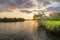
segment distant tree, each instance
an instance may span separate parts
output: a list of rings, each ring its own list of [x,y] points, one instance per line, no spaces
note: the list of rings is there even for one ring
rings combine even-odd
[[[0,22],[16,22],[25,21],[25,19],[23,18],[9,18],[3,17],[5,18],[0,18]]]
[[[52,21],[56,20],[54,21],[60,21],[60,13],[52,13],[54,14],[50,14],[49,17],[50,15],[49,20],[54,20]]]
[[[39,14],[36,15],[36,13],[33,17],[33,20],[40,19],[41,19],[41,18],[44,14],[39,13]]]

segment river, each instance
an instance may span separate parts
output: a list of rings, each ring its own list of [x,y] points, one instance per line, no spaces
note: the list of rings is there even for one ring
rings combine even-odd
[[[41,28],[39,28],[39,26],[37,22],[33,21],[25,21],[23,22],[5,22],[7,23],[1,22],[0,25],[0,40],[60,40],[60,36],[57,36],[50,33],[47,33],[45,29]]]

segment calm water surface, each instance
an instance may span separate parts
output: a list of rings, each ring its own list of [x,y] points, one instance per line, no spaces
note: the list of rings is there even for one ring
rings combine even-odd
[[[1,22],[0,25],[0,40],[60,40],[60,36],[57,36],[50,33],[47,33],[43,28],[39,28],[39,26],[37,22],[33,21],[26,21],[22,22],[9,22],[5,23]]]

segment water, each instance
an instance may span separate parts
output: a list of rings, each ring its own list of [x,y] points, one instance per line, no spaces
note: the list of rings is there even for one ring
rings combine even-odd
[[[39,26],[37,22],[33,21],[25,21],[23,22],[6,22],[8,23],[1,22],[0,25],[0,40],[60,40],[60,36],[57,36],[50,33],[47,33],[45,29],[41,28],[39,28]]]

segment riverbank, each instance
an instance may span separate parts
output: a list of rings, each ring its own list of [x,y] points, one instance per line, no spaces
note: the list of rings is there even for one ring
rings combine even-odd
[[[60,34],[60,21],[46,21],[42,22],[40,26],[44,26],[43,27],[47,29],[45,30],[47,30],[54,33],[59,34]]]
[[[25,21],[25,19],[23,18],[0,18],[0,22],[18,22]]]

